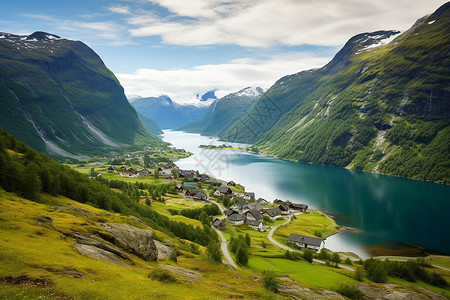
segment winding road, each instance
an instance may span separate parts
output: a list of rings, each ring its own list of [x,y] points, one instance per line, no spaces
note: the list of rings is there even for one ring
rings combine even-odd
[[[291,251],[296,252],[300,252],[301,254],[301,251],[293,249],[278,242],[273,239],[273,234],[275,230],[279,227],[287,224],[291,221],[292,215],[291,215],[286,222],[276,226],[273,226],[269,233],[267,237],[271,243],[278,247],[282,249]],[[339,264],[338,266],[341,268],[352,271],[355,271],[355,269],[346,265]],[[325,261],[314,259],[312,260],[317,263],[326,264]],[[301,214],[302,213],[297,213],[293,215],[297,215]]]
[[[239,268],[235,263],[228,250],[228,242],[225,238],[222,232],[213,226],[212,227],[217,233],[221,239],[221,249],[225,259],[228,264],[235,269],[237,269]],[[224,208],[218,203],[214,201],[210,201],[215,204],[219,207],[219,208],[223,216],[224,217],[225,217],[224,212]]]

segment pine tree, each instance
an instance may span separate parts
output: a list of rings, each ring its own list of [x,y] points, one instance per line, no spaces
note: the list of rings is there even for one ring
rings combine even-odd
[[[245,235],[245,239],[248,246],[252,245],[251,244],[251,239],[248,233]]]
[[[41,181],[38,174],[39,172],[39,167],[34,162],[30,162],[25,169],[22,179],[23,179],[22,184],[22,193],[24,197],[29,199],[32,200],[37,200],[39,197],[39,193],[41,190]]]
[[[246,247],[241,245],[240,245],[237,250],[236,255],[236,261],[240,264],[244,266],[246,266],[248,263],[248,251]]]
[[[212,241],[208,244],[207,249],[208,257],[213,261],[218,263],[222,262],[222,254],[219,245],[214,241]]]

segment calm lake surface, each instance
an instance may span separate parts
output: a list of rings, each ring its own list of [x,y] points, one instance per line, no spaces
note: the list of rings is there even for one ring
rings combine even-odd
[[[256,192],[256,198],[261,197],[270,201],[277,199],[288,200],[307,204],[311,207],[331,213],[339,225],[354,227],[363,230],[363,233],[343,232],[326,239],[325,247],[334,251],[352,251],[363,257],[369,256],[363,246],[380,245],[396,241],[422,246],[433,252],[450,255],[450,187],[426,182],[337,168],[286,161],[268,156],[240,151],[197,148],[201,145],[220,145],[225,143],[214,138],[196,134],[164,130],[163,139],[176,147],[194,153],[191,157],[178,161],[177,165],[183,169],[193,169],[227,181],[232,180],[245,186],[246,191]],[[229,145],[245,147],[249,145],[225,142]]]

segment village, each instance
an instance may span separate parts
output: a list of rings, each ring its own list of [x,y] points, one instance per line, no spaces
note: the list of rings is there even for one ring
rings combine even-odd
[[[205,174],[201,174],[195,170],[184,170],[180,169],[172,162],[165,164],[158,164],[150,160],[148,164],[149,168],[144,168],[140,171],[136,168],[123,166],[117,167],[111,165],[106,168],[109,173],[117,173],[126,178],[143,178],[151,176],[174,184],[177,191],[185,199],[206,204],[216,203],[224,214],[220,217],[214,217],[212,220],[212,226],[218,230],[226,230],[226,224],[233,226],[246,224],[251,229],[262,232],[266,232],[271,229],[270,223],[275,220],[282,219],[289,219],[293,216],[308,212],[308,206],[309,205],[276,199],[271,202],[262,198],[255,199],[255,192],[245,192],[245,188],[237,184],[233,181],[226,182],[212,178]],[[291,233],[288,238],[288,243],[295,245],[299,248],[306,248],[318,251],[323,248],[324,242],[320,237],[316,237]]]

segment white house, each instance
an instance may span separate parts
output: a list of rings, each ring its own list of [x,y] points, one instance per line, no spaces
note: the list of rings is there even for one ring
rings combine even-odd
[[[288,239],[289,242],[294,243],[299,247],[304,248],[312,249],[316,251],[319,251],[323,246],[323,240],[319,238],[317,238],[306,236],[291,233]]]

